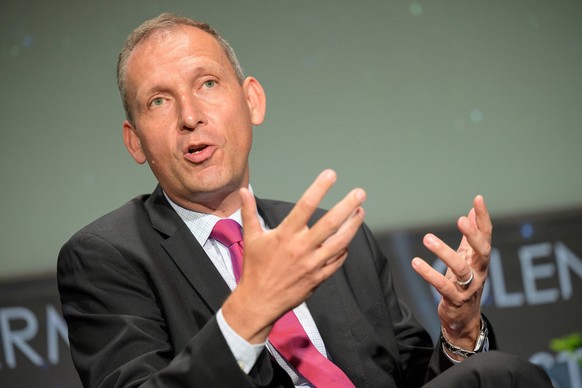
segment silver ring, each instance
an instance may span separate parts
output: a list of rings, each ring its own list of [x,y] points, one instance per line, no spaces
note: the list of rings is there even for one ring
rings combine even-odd
[[[474,272],[471,268],[470,271],[470,276],[467,280],[463,281],[461,281],[457,279],[456,281],[461,288],[465,289],[469,288],[469,287],[472,282],[474,278]]]

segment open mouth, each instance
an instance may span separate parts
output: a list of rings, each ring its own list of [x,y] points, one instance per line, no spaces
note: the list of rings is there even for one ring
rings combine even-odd
[[[202,145],[200,146],[193,146],[188,149],[188,153],[191,154],[197,154],[203,150],[208,146],[206,145]]]
[[[191,162],[196,164],[200,164],[206,161],[211,158],[216,148],[215,146],[208,144],[198,144],[196,145],[188,145],[187,151],[184,154],[185,159]]]

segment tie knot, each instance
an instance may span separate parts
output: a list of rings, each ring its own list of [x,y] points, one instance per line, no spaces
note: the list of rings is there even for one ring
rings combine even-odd
[[[210,237],[218,241],[224,245],[229,247],[235,243],[239,243],[243,241],[240,225],[235,221],[231,219],[220,219],[216,224],[211,232]]]

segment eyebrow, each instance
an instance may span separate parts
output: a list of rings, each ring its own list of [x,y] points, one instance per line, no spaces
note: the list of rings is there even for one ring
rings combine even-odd
[[[224,68],[217,63],[207,63],[198,65],[189,70],[189,76],[195,79],[199,78],[206,74],[211,74],[220,77],[227,73]],[[162,91],[169,89],[165,85],[163,81],[161,82],[155,82],[152,86],[148,88],[144,94],[149,95]]]

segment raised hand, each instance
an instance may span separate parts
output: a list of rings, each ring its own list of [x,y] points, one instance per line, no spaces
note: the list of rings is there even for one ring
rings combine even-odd
[[[311,228],[306,225],[326,194],[336,181],[336,173],[330,170],[324,170],[302,196],[290,213],[277,228],[263,232],[258,218],[254,197],[247,189],[241,189],[242,215],[244,230],[244,255],[242,275],[239,284],[223,306],[223,313],[226,320],[237,333],[251,343],[264,342],[273,324],[281,315],[297,306],[307,299],[319,285],[341,267],[347,256],[347,247],[363,221],[364,212],[361,207],[367,194],[361,189],[355,189],[350,192],[317,222]]]
[[[480,302],[485,281],[487,277],[491,248],[492,224],[483,197],[478,195],[474,200],[473,207],[466,216],[460,217],[457,223],[458,228],[463,235],[460,245],[455,251],[441,240],[432,234],[427,234],[423,241],[424,245],[444,262],[448,268],[444,276],[435,270],[420,258],[413,258],[412,265],[414,269],[441,294],[442,298],[438,307],[438,315],[443,327],[450,342],[464,349],[473,350],[480,329]]]

